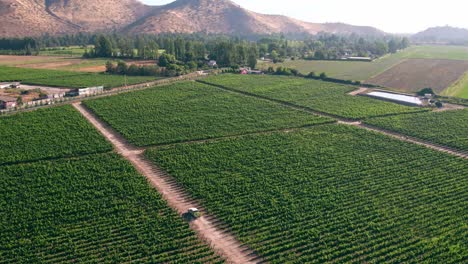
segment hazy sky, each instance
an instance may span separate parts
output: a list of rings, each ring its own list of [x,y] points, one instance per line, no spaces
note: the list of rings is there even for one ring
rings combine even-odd
[[[367,25],[376,27],[390,33],[414,33],[433,26],[443,26],[447,25],[468,28],[468,0],[393,0],[389,1],[375,0],[265,0],[232,0],[243,7],[257,12],[269,14],[280,14],[289,16],[311,22],[343,22],[356,25]],[[139,0],[145,3],[155,5],[159,5],[173,2],[173,0]]]

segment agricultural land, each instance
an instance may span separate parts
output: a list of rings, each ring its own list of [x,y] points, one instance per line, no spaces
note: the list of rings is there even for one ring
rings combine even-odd
[[[120,262],[184,263],[222,263],[223,259],[214,253],[167,204],[162,198],[131,165],[116,154],[107,153],[113,149],[87,120],[70,106],[65,106],[12,115],[0,118],[0,135],[2,139],[0,146],[0,188],[3,190],[0,195],[0,263],[21,263]]]
[[[177,182],[203,203],[207,210],[215,215],[244,242],[271,263],[402,263],[409,262],[432,263],[460,263],[466,256],[466,230],[465,226],[467,183],[467,161],[350,126],[328,125],[287,133],[281,132],[265,135],[254,135],[203,144],[183,144],[165,147],[149,151],[147,155],[175,178]]]
[[[393,131],[399,132],[411,136],[424,139],[428,141],[448,146],[468,152],[468,109],[455,111],[418,113],[419,114],[410,115],[386,117],[370,119],[365,121],[368,124],[376,126]]]
[[[0,82],[16,81],[20,81],[25,84],[50,86],[54,87],[75,88],[90,87],[102,85],[106,88],[110,88],[134,84],[142,83],[158,79],[156,77],[146,76],[130,76],[112,75],[101,73],[97,73],[79,72],[59,70],[39,69],[22,68],[14,67],[0,66]]]
[[[348,94],[357,88],[355,87],[314,80],[309,80],[302,78],[275,76],[251,76],[229,75],[210,77],[204,80],[208,83],[221,86],[230,89],[284,102],[289,103],[309,109],[328,114],[350,119],[359,119],[380,116],[425,111],[424,109],[400,105],[373,99],[361,96],[352,96]]]
[[[187,82],[169,86],[155,88],[128,94],[88,101],[84,103],[99,116],[127,138],[132,143],[138,146],[157,145],[237,135],[241,134],[322,124],[334,121],[327,118],[315,116],[272,103],[231,93],[209,86],[194,82]],[[139,120],[136,124],[134,120]]]
[[[468,256],[466,219],[468,186],[467,109],[449,108],[413,107],[355,94],[361,87],[296,77],[221,74],[201,78],[196,81],[185,81],[99,98],[85,98],[70,105],[58,106],[0,117],[0,189],[0,226],[0,263],[69,263],[73,262],[108,263],[452,263],[464,263]],[[44,74],[48,82],[61,79],[55,70],[27,69],[25,76],[14,71],[15,67],[0,67],[0,71],[12,71],[7,76],[16,74],[35,80]],[[198,217],[187,217],[188,209],[195,207],[201,210]],[[99,74],[58,71],[67,76],[74,74]]]
[[[355,80],[362,81],[406,92],[412,92],[429,86],[444,95],[466,98],[467,79],[462,77],[468,71],[465,66],[459,65],[465,65],[468,60],[468,48],[460,46],[413,46],[394,54],[387,55],[372,62],[340,61],[292,60],[288,60],[283,63],[276,64],[265,62],[260,62],[260,67],[266,69],[271,66],[276,67],[280,66],[297,69],[304,74],[311,72],[319,73],[324,72],[330,77],[349,80]],[[447,71],[454,68],[455,72]],[[444,74],[449,73],[449,78]],[[441,64],[441,60],[446,62]],[[436,85],[431,84],[436,81]]]

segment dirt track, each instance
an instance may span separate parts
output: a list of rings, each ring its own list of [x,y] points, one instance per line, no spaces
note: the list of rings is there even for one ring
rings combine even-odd
[[[198,208],[203,212],[203,208],[179,187],[170,177],[149,161],[143,155],[144,149],[134,147],[128,143],[125,139],[106,124],[100,120],[89,110],[79,102],[72,104],[96,129],[104,135],[106,139],[112,143],[116,152],[132,163],[135,168],[150,181],[150,182],[160,193],[170,206],[174,209],[181,215],[185,213],[189,208],[194,207]],[[215,225],[210,219],[214,219],[214,217],[205,214],[202,217],[190,223],[191,228],[197,232],[200,238],[213,248],[217,253],[226,258],[228,263],[236,263],[243,264],[259,262],[259,257],[255,255],[252,251],[244,246],[232,235],[227,233]]]
[[[394,132],[385,130],[383,129],[359,122],[346,122],[340,121],[337,123],[354,126],[368,130],[386,135],[399,140],[411,143],[429,148],[435,150],[453,155],[459,157],[463,158],[468,159],[468,153],[461,152],[444,146],[442,146],[418,139]]]

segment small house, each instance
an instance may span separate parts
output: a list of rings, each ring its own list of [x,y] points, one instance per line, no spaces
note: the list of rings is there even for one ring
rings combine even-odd
[[[18,106],[17,99],[13,97],[4,96],[0,96],[0,109],[9,109],[14,108]]]

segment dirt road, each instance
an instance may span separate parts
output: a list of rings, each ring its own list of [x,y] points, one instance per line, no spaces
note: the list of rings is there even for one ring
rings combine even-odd
[[[341,124],[350,125],[354,126],[371,131],[383,134],[399,140],[411,143],[429,148],[435,150],[449,154],[466,159],[468,159],[468,153],[463,153],[465,152],[455,150],[447,147],[438,145],[433,143],[418,139],[401,134],[396,132],[388,131],[383,129],[359,122],[348,122],[340,121],[337,123]]]
[[[130,144],[119,134],[98,118],[88,109],[79,102],[72,104],[96,129],[104,135],[106,139],[112,143],[116,152],[132,163],[135,168],[150,181],[150,182],[160,193],[170,206],[174,209],[181,215],[187,212],[188,208],[195,207],[205,212],[203,208],[178,186],[171,177],[166,174],[144,157],[143,153],[144,149],[134,147]],[[234,236],[217,227],[218,226],[208,219],[213,219],[215,218],[204,213],[202,217],[190,223],[191,228],[197,232],[200,238],[213,248],[216,252],[225,257],[228,263],[237,263],[241,264],[256,263],[260,261],[259,257],[246,247],[241,244]]]

